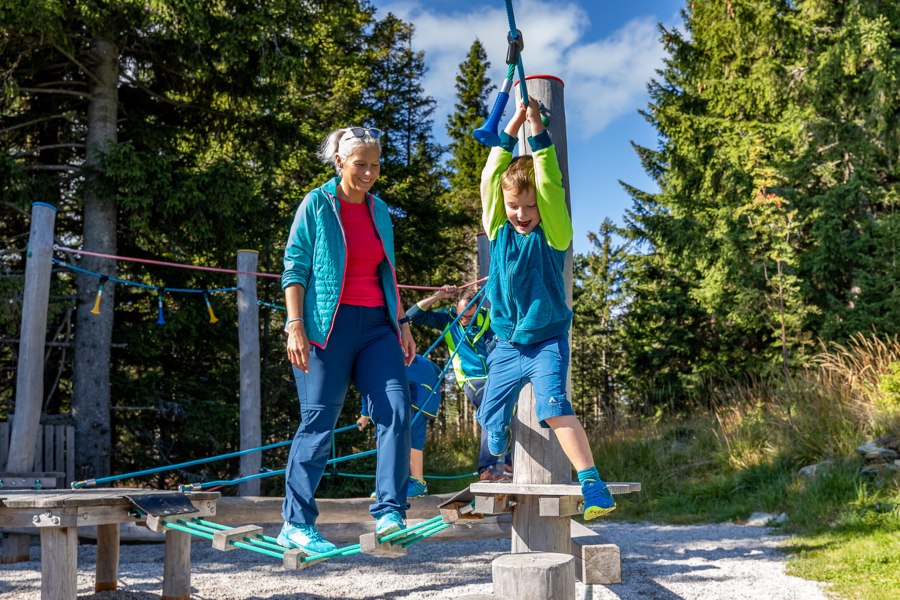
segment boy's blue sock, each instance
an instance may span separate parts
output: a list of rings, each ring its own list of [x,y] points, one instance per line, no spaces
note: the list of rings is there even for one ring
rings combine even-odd
[[[589,480],[594,481],[600,481],[599,473],[595,465],[591,467],[577,472],[579,483],[582,483]]]

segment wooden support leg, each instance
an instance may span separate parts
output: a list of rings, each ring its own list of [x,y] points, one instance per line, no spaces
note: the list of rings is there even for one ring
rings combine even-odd
[[[575,566],[573,557],[567,554],[537,552],[521,554],[510,554],[497,557],[492,563],[493,589],[495,595],[505,598],[518,599],[532,598],[546,600],[574,600],[576,594],[575,579]]]
[[[30,536],[26,534],[8,534],[4,533],[0,542],[0,564],[6,564],[20,562],[24,562],[29,560],[29,548]]]
[[[95,592],[99,592],[117,589],[120,543],[120,525],[116,524],[99,525],[97,529],[97,545],[95,583]]]
[[[45,527],[40,529],[41,555],[41,600],[75,600],[77,593],[77,527],[67,528]]]
[[[190,534],[179,531],[168,529],[166,533],[162,600],[190,600],[190,562],[191,538]]]

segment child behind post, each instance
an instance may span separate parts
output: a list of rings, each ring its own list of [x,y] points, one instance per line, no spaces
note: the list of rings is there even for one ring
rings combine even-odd
[[[561,174],[552,142],[541,121],[537,101],[530,97],[528,107],[521,103],[500,138],[501,144],[491,150],[481,178],[481,192],[484,228],[490,241],[491,266],[487,292],[491,305],[491,320],[499,341],[488,359],[488,377],[483,401],[476,416],[488,435],[490,451],[497,456],[505,455],[510,445],[510,425],[521,389],[528,381],[533,384],[537,417],[541,426],[552,428],[568,458],[576,469],[584,498],[584,519],[594,519],[615,509],[615,501],[597,471],[585,431],[574,414],[566,389],[569,355],[568,333],[573,315],[567,304],[563,275],[566,253],[572,238],[572,225],[566,206]],[[528,140],[534,156],[511,157],[518,132],[527,118],[533,135]]]

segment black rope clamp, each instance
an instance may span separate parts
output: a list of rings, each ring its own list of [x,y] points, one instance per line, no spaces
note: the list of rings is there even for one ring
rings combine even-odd
[[[506,60],[506,64],[510,65],[513,64],[518,64],[521,52],[524,48],[524,40],[521,31],[517,29],[516,32],[516,37],[512,37],[512,33],[508,33],[507,37],[508,43],[508,50]]]

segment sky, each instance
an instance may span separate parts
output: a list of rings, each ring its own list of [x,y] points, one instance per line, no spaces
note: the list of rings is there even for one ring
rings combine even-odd
[[[569,166],[575,253],[589,251],[588,232],[597,231],[606,216],[620,225],[632,201],[617,181],[621,180],[647,191],[658,191],[654,183],[644,172],[630,142],[654,148],[658,145],[656,131],[636,112],[648,105],[647,85],[664,62],[657,25],[681,28],[680,10],[685,0],[512,0],[515,20],[526,44],[521,56],[526,74],[551,74],[563,80]],[[490,78],[498,87],[505,76],[508,24],[504,0],[372,0],[379,18],[390,12],[415,25],[414,49],[424,51],[428,71],[423,82],[426,94],[435,98],[434,133],[437,143],[447,143],[446,122],[455,102],[455,77],[475,37],[484,44],[491,65]],[[500,124],[505,125],[514,108],[511,100]],[[493,106],[495,91],[488,103]]]

